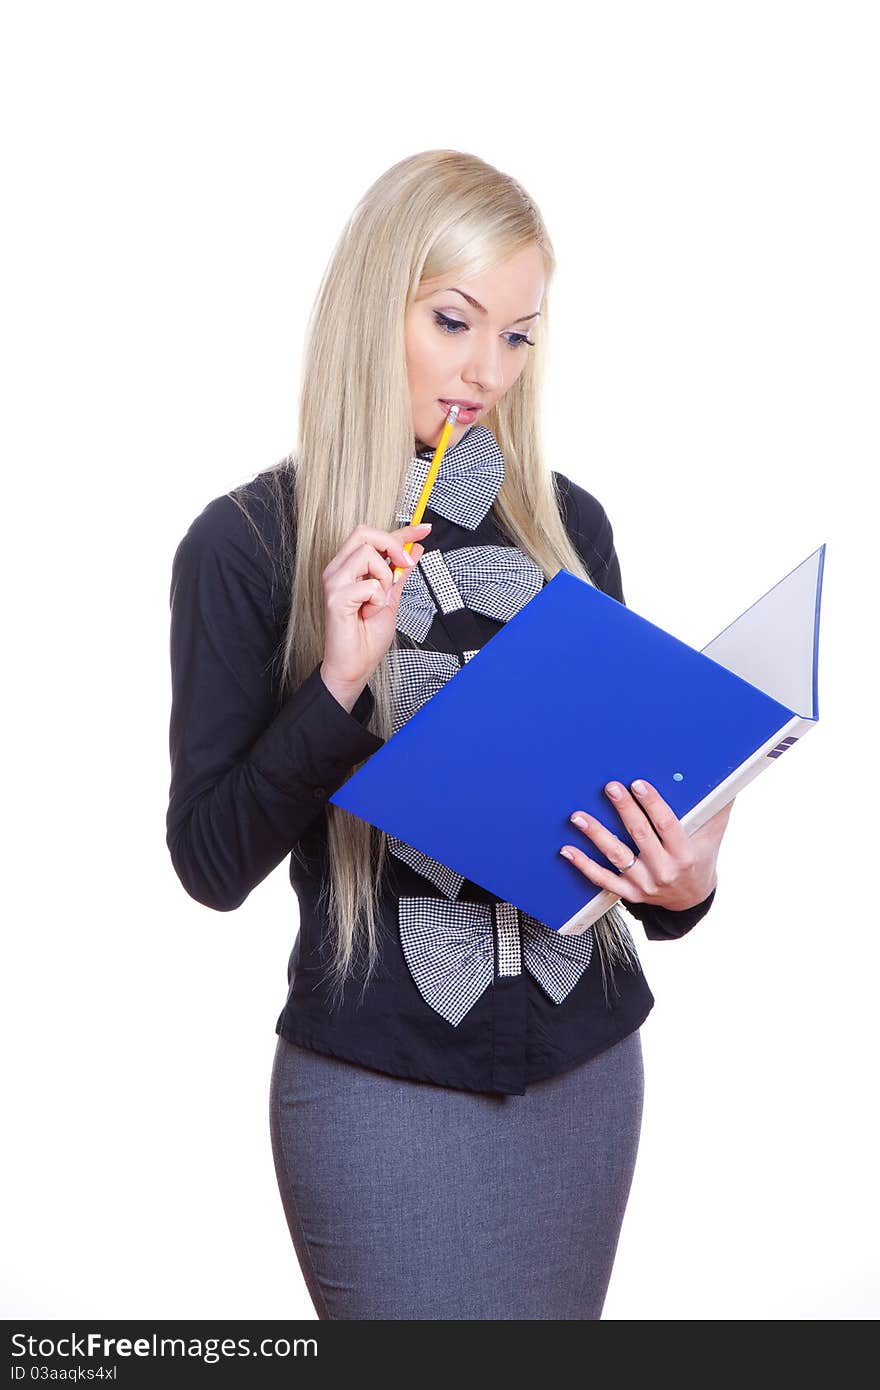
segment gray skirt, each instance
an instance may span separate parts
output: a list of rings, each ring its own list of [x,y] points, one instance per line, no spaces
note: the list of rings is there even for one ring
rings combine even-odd
[[[635,1166],[641,1128],[644,1080],[639,1030],[599,1055],[560,1075],[528,1086],[525,1095],[488,1095],[394,1077],[278,1039],[270,1084],[271,1143],[280,1193],[295,1252],[319,1320],[596,1320],[601,1317]]]

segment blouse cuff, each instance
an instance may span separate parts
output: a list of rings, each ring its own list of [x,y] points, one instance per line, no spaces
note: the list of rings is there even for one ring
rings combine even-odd
[[[325,800],[342,786],[354,766],[366,760],[384,744],[385,740],[364,728],[375,702],[367,686],[350,713],[332,694],[322,680],[319,663],[305,681],[286,702],[278,716],[251,748],[249,760],[267,780],[280,789],[295,795],[307,794],[320,801]]]
[[[624,907],[642,923],[646,937],[650,940],[678,939],[698,924],[711,908],[717,889],[717,883],[708,896],[700,903],[684,910],[673,910],[645,902],[637,903],[623,902]]]

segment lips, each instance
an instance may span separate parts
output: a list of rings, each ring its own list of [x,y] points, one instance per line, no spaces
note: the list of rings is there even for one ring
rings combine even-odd
[[[439,403],[444,406],[447,412],[450,406],[454,404],[460,406],[460,418],[463,416],[473,416],[480,412],[484,407],[481,403],[450,400],[441,398]]]

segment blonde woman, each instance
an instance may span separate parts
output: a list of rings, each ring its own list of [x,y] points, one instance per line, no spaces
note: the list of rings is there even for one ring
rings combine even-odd
[[[270,1132],[282,1203],[304,1279],[320,1319],[599,1319],[605,1298],[637,1156],[644,1099],[640,1027],[654,1002],[624,917],[617,906],[580,937],[562,937],[443,865],[327,803],[330,795],[563,566],[624,602],[611,525],[599,500],[543,460],[538,416],[554,253],[539,212],[519,182],[469,154],[441,149],[406,158],[383,174],[358,203],[331,257],[308,327],[296,453],[204,507],[173,557],[171,783],[166,842],[186,892],[215,911],[233,911],[287,857],[300,912],[270,1084]],[[717,857],[730,806],[690,839],[656,790],[621,786],[614,804],[641,850],[638,856],[597,821],[570,835],[576,872],[619,895],[651,939],[679,938],[706,914],[715,895]],[[465,402],[420,527],[407,524],[452,401]],[[420,796],[418,767],[400,796]]]

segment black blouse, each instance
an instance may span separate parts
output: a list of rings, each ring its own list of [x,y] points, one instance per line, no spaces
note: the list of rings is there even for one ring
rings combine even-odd
[[[495,965],[486,986],[456,1024],[430,1005],[410,973],[400,931],[400,905],[448,899],[434,865],[399,843],[386,857],[380,896],[380,958],[366,990],[359,970],[348,979],[342,1000],[330,1000],[333,948],[319,892],[327,863],[326,800],[384,741],[367,729],[374,702],[368,685],[350,714],[323,685],[319,663],[300,687],[279,707],[276,665],[289,611],[290,593],[280,559],[280,533],[269,481],[261,474],[243,489],[266,549],[228,495],[217,497],[193,521],[174,554],[171,584],[171,774],[166,839],[175,871],[190,897],[216,911],[234,911],[288,855],[290,880],[299,902],[300,924],[288,965],[288,996],[274,1030],[293,1043],[393,1075],[486,1093],[524,1094],[528,1084],[556,1075],[600,1053],[640,1027],[655,1001],[640,966],[615,966],[610,989],[603,981],[598,949],[563,999],[555,999],[522,964],[523,953],[510,947],[523,944],[523,915],[488,891],[456,875],[455,903],[481,905]],[[611,526],[599,501],[567,477],[555,473],[567,531],[598,587],[621,603],[625,602]],[[427,652],[451,654],[461,664],[502,627],[500,618],[441,600],[422,645]],[[452,518],[428,507],[424,519],[433,522],[424,549],[447,554],[461,548],[510,546],[490,507]],[[703,903],[682,912],[620,900],[652,940],[677,939],[700,921],[714,902],[714,890]],[[443,461],[461,458],[469,431]]]

